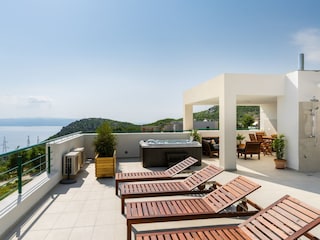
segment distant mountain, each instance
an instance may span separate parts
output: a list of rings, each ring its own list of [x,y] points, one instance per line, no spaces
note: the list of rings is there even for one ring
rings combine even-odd
[[[74,119],[60,118],[2,118],[4,119],[0,119],[0,126],[65,126],[69,124],[74,121],[76,120]]]
[[[178,121],[182,121],[182,118],[178,119],[174,119],[168,118],[157,121],[153,123],[140,125],[127,122],[123,122],[109,119],[99,118],[87,118],[85,119],[77,120],[63,127],[60,132],[49,138],[54,138],[64,136],[72,133],[79,132],[96,132],[96,130],[103,122],[107,121],[111,127],[114,133],[124,133],[141,132],[143,126],[154,126],[152,129],[157,131],[156,129],[160,130],[165,129],[165,126],[169,126]]]
[[[157,121],[153,123],[141,125],[107,119],[99,118],[90,118],[78,120],[74,119],[60,118],[8,118],[4,119],[0,119],[0,126],[63,126],[60,132],[49,138],[59,137],[76,132],[96,132],[97,127],[98,127],[105,121],[109,122],[110,125],[115,133],[128,132],[141,132],[143,126],[155,126],[161,129],[165,129],[165,126],[169,125],[182,120],[182,118],[178,119],[174,119],[168,118]],[[213,106],[207,110],[195,113],[194,114],[193,118],[198,121],[213,120],[218,121],[219,117],[219,106]],[[252,116],[256,119],[258,119],[259,113],[259,106],[237,106],[237,119],[240,120],[244,114],[248,114]]]
[[[81,131],[82,132],[96,132],[96,130],[103,122],[107,121],[110,125],[113,131],[113,132],[117,133],[126,132],[140,132],[141,130],[141,125],[138,125],[126,122],[122,122],[108,119],[98,118],[89,118],[85,119],[77,120],[62,128],[60,132],[50,138],[54,138]]]

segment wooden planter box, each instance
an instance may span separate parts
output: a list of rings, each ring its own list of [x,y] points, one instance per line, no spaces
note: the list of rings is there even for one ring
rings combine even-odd
[[[114,151],[114,155],[111,157],[99,157],[98,154],[95,158],[95,172],[96,178],[105,177],[113,177],[115,176],[116,168],[116,151]]]

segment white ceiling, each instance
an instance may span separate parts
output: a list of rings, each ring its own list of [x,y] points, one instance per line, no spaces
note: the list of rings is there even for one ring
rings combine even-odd
[[[242,96],[237,96],[237,104],[249,105],[255,105],[275,103],[277,102],[277,96],[273,96],[249,95],[240,95]],[[219,104],[219,100],[217,96],[216,98],[208,99],[194,103],[194,105],[217,105]]]

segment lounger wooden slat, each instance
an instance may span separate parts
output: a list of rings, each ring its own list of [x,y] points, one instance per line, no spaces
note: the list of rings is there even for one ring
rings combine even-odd
[[[127,238],[131,239],[132,224],[157,222],[168,221],[174,221],[194,219],[202,219],[214,217],[224,217],[247,216],[252,215],[262,208],[254,210],[238,212],[236,211],[221,211],[241,200],[249,194],[261,186],[242,176],[240,176],[225,184],[203,197],[197,197],[182,199],[146,201],[151,205],[156,204],[158,208],[165,209],[158,212],[153,212],[151,215],[149,210],[146,210],[137,214],[136,206],[145,204],[147,202],[128,202],[126,214],[127,220]]]
[[[124,213],[125,204],[125,200],[129,198],[136,198],[147,197],[160,196],[181,195],[193,193],[207,193],[211,191],[207,190],[196,190],[199,185],[206,182],[223,171],[224,170],[219,167],[212,165],[210,165],[197,172],[183,180],[176,180],[152,182],[135,182],[125,183],[120,186],[121,208],[121,212]]]
[[[291,212],[293,214],[286,214],[289,215],[290,219],[291,220],[295,222],[299,220],[299,225],[303,226],[305,224],[309,221],[310,221],[311,218],[306,215],[295,210],[294,208],[286,206],[286,205],[279,204],[279,208],[280,206],[283,214],[283,211]]]
[[[228,226],[224,228],[220,227],[216,227],[216,229],[211,230],[208,228],[198,228],[191,232],[187,232],[183,230],[176,230],[173,232],[168,232],[152,233],[138,234],[136,238],[138,240],[193,240],[197,239],[204,240],[251,240],[239,229],[235,229]]]
[[[212,165],[208,168],[204,168],[198,172],[189,177],[184,180],[183,181],[184,185],[185,185],[191,190],[195,188],[201,184],[202,183],[212,178],[212,171],[219,171],[219,174],[222,170],[222,169]]]
[[[254,233],[248,230],[247,227],[246,222],[251,222],[255,220],[259,221],[258,217],[262,216],[266,219],[268,219],[264,216],[270,215],[282,223],[283,224],[279,225],[269,221],[274,227],[276,227],[278,232],[281,232],[281,238],[279,235],[279,239],[295,239],[301,236],[307,232],[320,223],[320,210],[314,208],[296,199],[287,195],[282,198],[269,207],[263,210],[256,216],[250,218],[239,226],[242,230],[246,232],[249,236],[254,237],[257,233],[261,234],[260,228],[255,228]],[[299,212],[296,211],[296,208],[289,207],[284,210],[284,205],[289,206],[293,203],[296,203],[299,207]],[[311,212],[312,217],[309,217]],[[283,228],[284,225],[287,228]]]
[[[270,214],[269,213],[273,212],[270,210],[271,211],[267,214],[262,216],[264,217],[263,218],[267,221],[273,225],[277,226],[277,228],[283,229],[280,231],[279,229],[280,234],[279,232],[278,235],[283,234],[283,232],[287,232],[288,233],[292,230],[289,228],[276,218]]]
[[[225,208],[225,205],[229,203],[230,202],[238,201],[239,200],[249,192],[253,190],[251,189],[256,189],[259,185],[252,182],[244,177],[240,176],[238,177],[227,184],[220,187],[213,192],[216,194],[209,194],[204,197],[203,200],[214,209],[214,211],[218,212]]]
[[[194,239],[209,240],[275,240],[291,240],[296,239],[304,235],[311,239],[320,239],[319,236],[313,236],[308,233],[310,230],[320,224],[320,210],[314,208],[288,195],[286,195],[268,207],[262,210],[239,225],[235,226],[222,226],[206,227],[183,229],[176,230],[158,231],[143,233],[139,233],[135,236],[137,240],[144,240],[151,239],[158,240],[162,239],[171,240],[190,240]],[[281,214],[278,212],[281,208]]]
[[[145,181],[160,180],[171,179],[176,175],[191,166],[198,162],[198,160],[192,157],[189,157],[184,160],[176,164],[168,169],[164,171],[158,171],[132,172],[120,173],[116,173],[115,180],[115,192],[117,196],[118,194],[119,183],[123,182],[140,181]]]

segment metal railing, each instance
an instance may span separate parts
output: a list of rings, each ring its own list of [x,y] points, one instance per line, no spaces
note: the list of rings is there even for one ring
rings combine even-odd
[[[5,153],[0,155],[0,201],[16,191],[20,194],[22,193],[22,186],[33,180],[37,176],[45,172],[50,174],[51,170],[51,154],[50,145],[48,145],[46,150],[46,144],[53,141],[58,141],[69,137],[73,135],[81,133],[82,132],[77,132],[65,136],[41,142],[41,143],[30,146]]]
[[[1,168],[0,173],[0,201],[6,197],[17,190],[20,195],[22,192],[22,186],[31,181],[35,177],[39,175],[44,172],[48,171],[49,162],[50,158],[47,155],[45,149],[45,143],[41,143],[33,146],[17,150],[4,154],[0,155],[0,164]],[[48,153],[51,151],[48,149]]]

